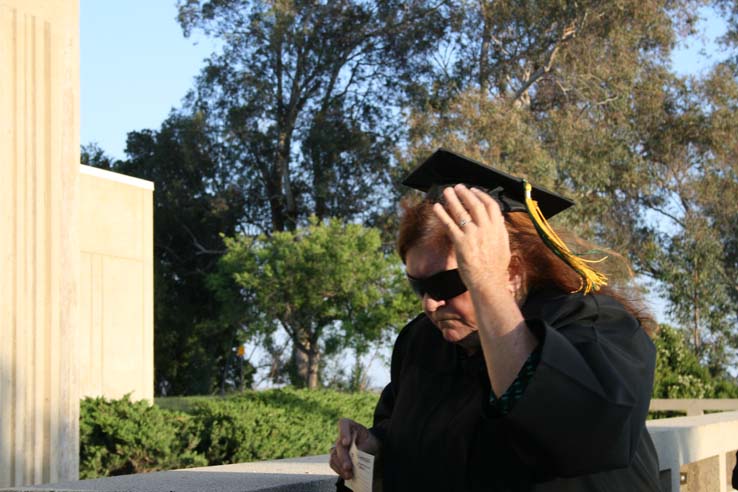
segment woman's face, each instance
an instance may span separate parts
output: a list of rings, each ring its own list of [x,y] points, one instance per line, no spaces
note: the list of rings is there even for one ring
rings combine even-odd
[[[467,291],[462,294],[447,300],[434,300],[426,293],[422,299],[423,311],[441,332],[445,340],[455,343],[460,341],[478,330],[475,312],[473,307],[470,293]],[[457,268],[456,256],[452,249],[448,252],[439,252],[434,248],[430,248],[419,245],[408,250],[406,257],[406,271],[409,276],[420,279],[426,278],[439,272]]]

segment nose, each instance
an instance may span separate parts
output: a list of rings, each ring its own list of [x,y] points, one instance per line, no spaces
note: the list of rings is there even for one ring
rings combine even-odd
[[[438,300],[434,299],[426,293],[422,299],[422,303],[424,311],[429,312],[434,312],[446,304],[446,300]]]

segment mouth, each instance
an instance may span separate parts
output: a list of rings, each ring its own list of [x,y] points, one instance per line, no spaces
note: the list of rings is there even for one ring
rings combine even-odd
[[[438,326],[442,328],[442,325],[450,322],[459,321],[459,319],[457,318],[442,318],[438,319],[434,319],[433,322]]]

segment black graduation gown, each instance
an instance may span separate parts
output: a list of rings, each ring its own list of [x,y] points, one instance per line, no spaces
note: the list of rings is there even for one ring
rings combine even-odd
[[[541,360],[523,395],[508,415],[500,416],[489,403],[490,388],[482,353],[467,357],[460,348],[443,340],[438,329],[422,314],[401,330],[392,353],[391,382],[384,390],[376,408],[372,432],[382,441],[384,492],[415,490],[462,491],[660,491],[657,456],[645,424],[653,382],[656,349],[639,324],[615,299],[601,295],[567,294],[550,290],[531,294],[521,311],[542,345]]]

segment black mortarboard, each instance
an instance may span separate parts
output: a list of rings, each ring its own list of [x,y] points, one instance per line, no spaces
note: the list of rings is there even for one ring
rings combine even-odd
[[[460,183],[470,186],[482,188],[500,203],[503,212],[521,211],[527,213],[543,242],[581,277],[580,290],[586,294],[607,284],[607,277],[588,265],[605,260],[588,260],[571,251],[545,220],[572,206],[574,202],[555,193],[538,186],[534,186],[525,180],[494,169],[487,165],[443,148],[439,148],[403,180],[403,184],[427,193],[433,198],[440,200],[440,193],[446,186]]]
[[[500,203],[503,212],[520,211],[527,211],[525,204],[525,189],[524,180],[493,168],[476,160],[461,155],[446,149],[441,148],[436,151],[405,178],[402,183],[407,186],[425,192],[439,192],[439,188],[460,183],[471,186],[483,188]],[[532,196],[537,201],[541,211],[545,217],[549,218],[572,206],[574,202],[558,194],[532,184]]]

